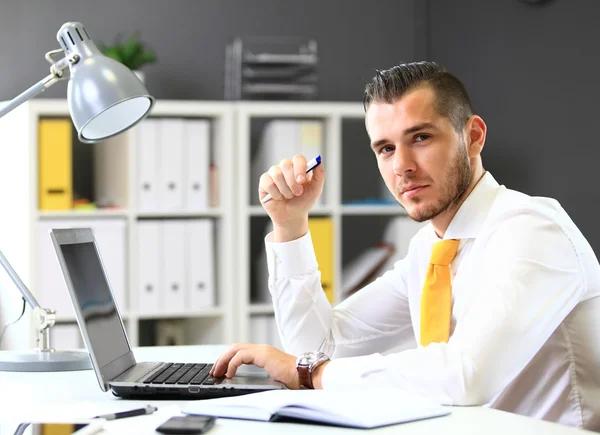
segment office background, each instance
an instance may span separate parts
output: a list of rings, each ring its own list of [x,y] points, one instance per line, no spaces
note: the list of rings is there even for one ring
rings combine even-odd
[[[551,0],[534,4],[519,0],[484,2],[473,0],[379,0],[375,2],[363,0],[305,0],[296,2],[273,0],[175,0],[171,2],[156,0],[107,0],[102,2],[71,0],[38,1],[34,0],[2,0],[0,18],[0,50],[4,55],[4,66],[0,71],[0,100],[9,99],[42,77],[47,71],[44,53],[58,46],[53,36],[66,20],[81,20],[95,39],[109,44],[116,34],[140,30],[142,37],[158,51],[159,63],[145,67],[148,88],[157,98],[219,100],[224,94],[224,47],[234,36],[312,36],[318,41],[320,62],[319,100],[356,101],[360,99],[364,84],[373,74],[374,68],[385,68],[400,61],[426,59],[438,61],[463,80],[469,90],[476,110],[488,122],[489,132],[483,163],[501,183],[530,194],[555,197],[560,201],[596,250],[600,249],[600,227],[596,226],[599,195],[594,181],[600,150],[596,143],[597,104],[600,87],[598,79],[600,29],[597,25],[600,3],[596,0]],[[65,97],[64,84],[58,84],[41,97]]]

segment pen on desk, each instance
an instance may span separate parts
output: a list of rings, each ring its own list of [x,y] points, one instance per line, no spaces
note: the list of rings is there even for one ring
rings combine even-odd
[[[308,162],[307,163],[307,168],[306,173],[310,172],[320,164],[321,164],[322,159],[320,155],[318,155]],[[261,201],[263,204],[273,199],[270,194],[267,194]]]
[[[101,418],[107,420],[113,420],[150,414],[154,413],[158,409],[155,407],[148,404],[145,408],[141,408],[127,411],[113,413],[111,414],[100,415],[93,418]]]

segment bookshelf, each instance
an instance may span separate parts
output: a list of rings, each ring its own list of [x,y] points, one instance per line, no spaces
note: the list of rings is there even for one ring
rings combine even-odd
[[[257,155],[261,152],[259,144],[267,122],[271,120],[316,120],[322,123],[322,155],[327,174],[323,195],[324,199],[311,211],[310,216],[330,219],[333,230],[333,304],[339,303],[344,297],[340,292],[344,266],[362,251],[381,240],[387,222],[397,217],[409,220],[403,209],[396,203],[386,202],[386,196],[364,126],[364,111],[361,103],[301,102],[241,102],[236,104],[236,141],[238,152],[237,174],[238,178],[237,203],[239,218],[237,224],[239,265],[237,288],[239,293],[237,309],[239,314],[238,335],[240,341],[255,341],[263,336],[254,334],[253,320],[273,316],[273,306],[265,296],[266,276],[266,263],[264,257],[264,235],[269,231],[269,218],[258,201],[258,179],[250,170]],[[309,160],[314,155],[305,155]]]
[[[211,126],[211,154],[218,167],[219,204],[203,210],[148,210],[140,208],[137,194],[140,126],[103,144],[87,145],[100,160],[93,165],[96,181],[103,193],[107,192],[119,201],[119,208],[75,211],[67,210],[40,210],[38,206],[38,126],[40,119],[51,117],[68,118],[67,100],[41,99],[27,102],[0,120],[0,142],[3,157],[0,161],[0,195],[6,208],[0,216],[0,248],[35,296],[39,296],[39,226],[65,222],[123,222],[126,229],[125,304],[120,309],[131,345],[164,344],[154,329],[158,321],[165,323],[167,331],[178,330],[186,344],[269,340],[277,345],[273,332],[273,308],[269,300],[255,299],[260,273],[266,274],[266,264],[257,261],[264,253],[264,237],[270,220],[257,199],[258,179],[252,179],[252,167],[261,135],[270,120],[306,120],[321,123],[322,154],[327,173],[323,199],[311,212],[311,217],[329,219],[331,223],[333,304],[339,303],[345,297],[341,293],[344,266],[383,238],[387,224],[398,217],[408,220],[400,206],[386,201],[386,195],[364,127],[364,112],[361,103],[301,102],[248,102],[158,101],[149,119],[209,119]],[[138,256],[139,232],[147,222],[191,221],[206,220],[214,221],[215,306],[189,307],[164,310],[141,310],[139,293],[141,268]],[[12,321],[20,311],[20,295],[7,277],[0,276],[0,322]],[[23,320],[9,328],[1,348],[29,349],[35,346],[35,332],[30,322]],[[66,327],[76,325],[73,316],[57,313],[57,325]],[[25,320],[31,318],[27,308]],[[262,332],[255,334],[257,326]]]
[[[40,228],[67,223],[104,224],[118,222],[124,227],[124,305],[119,307],[131,345],[154,344],[156,332],[148,333],[160,322],[177,322],[184,330],[183,339],[186,344],[231,342],[235,337],[234,281],[230,270],[230,260],[236,254],[233,235],[235,231],[234,188],[230,179],[234,169],[231,158],[233,141],[233,110],[230,102],[158,101],[149,119],[201,119],[209,121],[211,133],[211,157],[218,167],[219,205],[201,210],[143,210],[138,207],[138,153],[140,129],[144,122],[116,138],[94,145],[74,144],[73,147],[85,147],[92,160],[85,168],[93,169],[93,173],[78,174],[80,178],[93,178],[97,195],[111,196],[117,202],[118,208],[87,210],[40,210],[38,206],[39,190],[38,165],[38,134],[40,120],[48,118],[69,119],[66,99],[34,99],[22,105],[0,120],[0,140],[3,156],[0,162],[0,196],[5,207],[0,219],[0,248],[35,296],[40,300],[40,268],[45,266],[40,259]],[[139,284],[138,237],[141,223],[174,221],[189,222],[207,219],[213,221],[214,247],[213,251],[215,305],[201,308],[187,307],[183,310],[139,311]],[[35,332],[28,306],[24,319],[7,329],[2,348],[29,349],[35,346]],[[0,278],[0,320],[2,324],[14,320],[20,311],[21,301],[19,292],[6,277]],[[76,326],[72,309],[57,311],[57,328]],[[43,307],[55,309],[51,304],[40,302]],[[55,347],[64,348],[59,341]]]

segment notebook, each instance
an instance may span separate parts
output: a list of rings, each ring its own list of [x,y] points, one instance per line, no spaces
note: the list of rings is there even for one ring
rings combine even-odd
[[[184,363],[170,362],[147,362],[137,363],[131,348],[109,285],[92,230],[88,228],[53,229],[50,233],[73,305],[79,327],[87,347],[100,388],[104,391],[112,390],[115,395],[128,398],[177,399],[200,399],[231,396],[284,388],[283,384],[269,377],[265,373],[239,374],[230,379],[209,377],[211,362]]]
[[[338,426],[367,429],[446,415],[450,414],[450,409],[441,406],[428,399],[406,393],[401,390],[389,388],[371,388],[373,389],[323,390],[286,390],[263,392],[248,396],[214,399],[198,402],[191,402],[182,407],[182,412],[186,414],[264,421],[293,421],[308,422]]]

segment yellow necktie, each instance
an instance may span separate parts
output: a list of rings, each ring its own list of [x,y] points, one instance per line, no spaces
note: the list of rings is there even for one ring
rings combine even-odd
[[[420,342],[423,347],[433,342],[447,342],[449,338],[452,297],[451,278],[449,266],[456,254],[459,243],[458,239],[449,239],[438,242],[433,245],[432,253],[421,296],[421,321]]]

